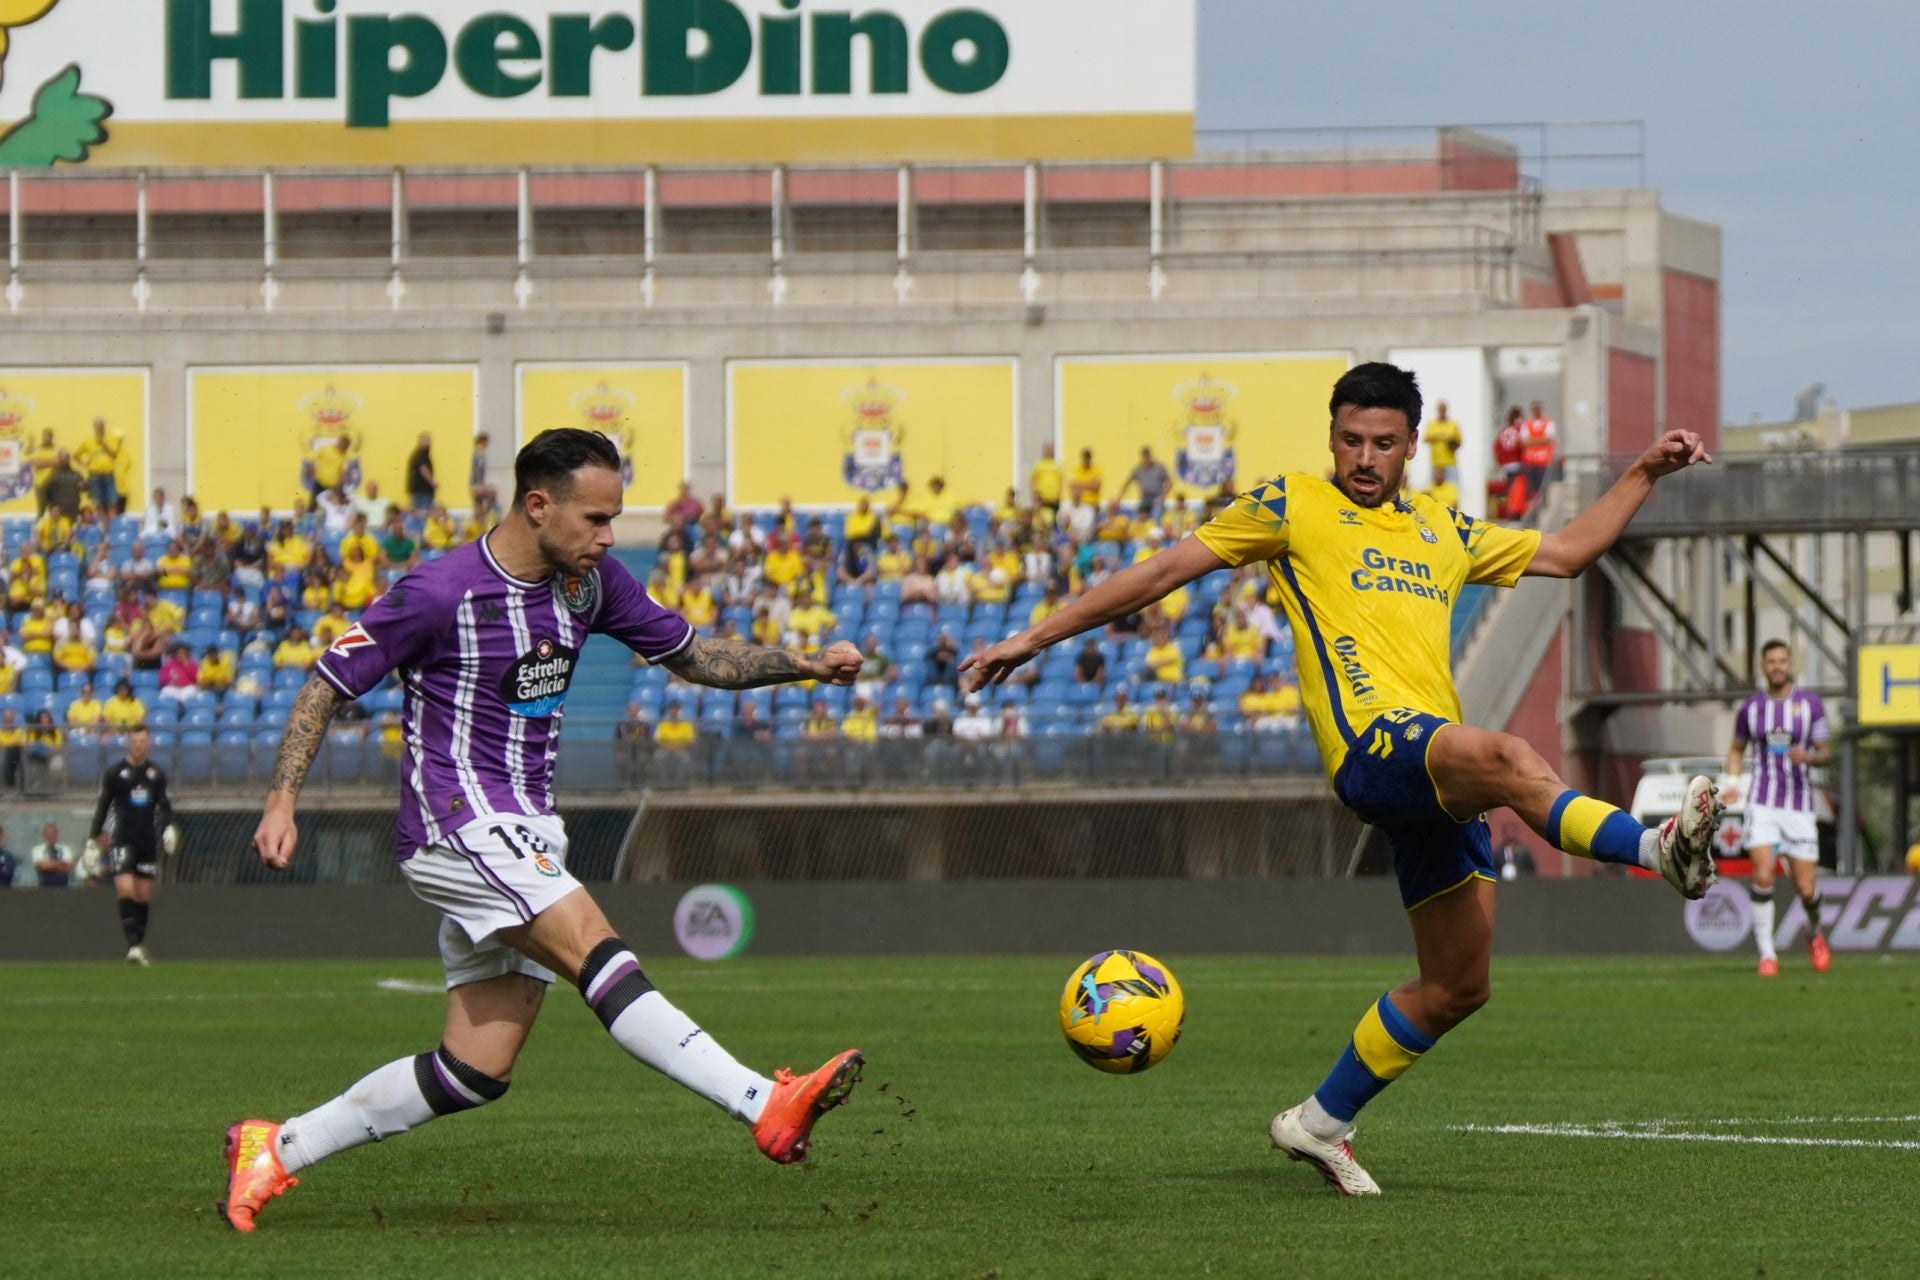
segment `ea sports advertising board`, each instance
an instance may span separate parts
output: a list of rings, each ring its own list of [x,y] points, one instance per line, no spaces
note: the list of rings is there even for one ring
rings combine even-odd
[[[13,0],[0,6],[0,168],[347,165],[570,165],[1094,159],[1184,155],[1191,152],[1195,89],[1195,0],[883,0],[855,6],[823,0]]]

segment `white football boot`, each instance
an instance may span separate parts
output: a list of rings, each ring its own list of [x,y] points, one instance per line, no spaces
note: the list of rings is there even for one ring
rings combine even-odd
[[[1662,826],[1659,836],[1659,870],[1663,877],[1688,900],[1700,899],[1717,881],[1712,846],[1724,809],[1718,801],[1716,785],[1703,775],[1691,778],[1681,811]]]
[[[1291,1160],[1307,1162],[1315,1167],[1330,1186],[1346,1196],[1381,1195],[1381,1190],[1370,1174],[1354,1160],[1350,1140],[1331,1144],[1312,1135],[1300,1121],[1304,1104],[1278,1114],[1271,1123],[1270,1134],[1274,1147],[1286,1153]]]

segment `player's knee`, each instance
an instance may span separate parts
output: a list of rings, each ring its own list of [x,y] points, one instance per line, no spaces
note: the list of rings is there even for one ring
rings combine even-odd
[[[1491,763],[1501,779],[1519,783],[1538,783],[1553,779],[1552,770],[1537,750],[1523,739],[1512,735],[1500,734],[1494,737]]]
[[[1485,977],[1477,980],[1463,981],[1429,986],[1427,1000],[1429,1016],[1449,1029],[1464,1021],[1487,1003],[1491,996],[1490,982]]]
[[[501,1075],[493,1075],[457,1057],[444,1043],[434,1051],[419,1055],[414,1060],[415,1082],[436,1116],[444,1116],[476,1108],[501,1099],[510,1088],[510,1080]]]

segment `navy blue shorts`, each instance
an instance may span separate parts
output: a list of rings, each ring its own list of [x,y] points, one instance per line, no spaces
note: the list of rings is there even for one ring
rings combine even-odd
[[[1481,815],[1462,822],[1444,810],[1426,765],[1427,749],[1436,730],[1453,722],[1429,713],[1397,708],[1377,716],[1361,730],[1334,779],[1335,795],[1361,818],[1381,829],[1389,839],[1404,906],[1410,910],[1477,877],[1497,882],[1489,828]]]

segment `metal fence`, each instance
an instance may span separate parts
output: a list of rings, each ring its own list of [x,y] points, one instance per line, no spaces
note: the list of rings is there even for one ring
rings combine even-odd
[[[662,746],[650,740],[618,741],[612,721],[569,719],[556,775],[559,790],[567,794],[616,795],[656,790],[791,788],[801,790],[963,789],[1041,784],[1126,785],[1246,781],[1270,777],[1313,778],[1321,769],[1315,746],[1304,728],[1218,731],[1167,736],[1094,734],[1076,725],[1042,725],[1029,736],[966,741],[950,737],[861,741],[758,738],[706,720],[699,739],[684,747]],[[185,803],[196,793],[248,793],[263,791],[278,751],[274,734],[243,731],[205,743],[157,743],[152,753]],[[397,791],[406,767],[403,745],[348,731],[335,734],[316,756],[304,793],[309,796]],[[120,748],[101,743],[69,742],[50,751],[10,758],[6,781],[14,794],[26,799],[91,796],[107,764],[120,758]]]
[[[1908,449],[1779,452],[1752,457],[1720,458],[1712,468],[1692,468],[1664,479],[1656,486],[1630,526],[1629,537],[1701,536],[1730,533],[1813,533],[1920,529],[1920,450]],[[1575,486],[1577,510],[1596,502],[1639,455],[1568,458],[1563,465],[1566,479]]]

